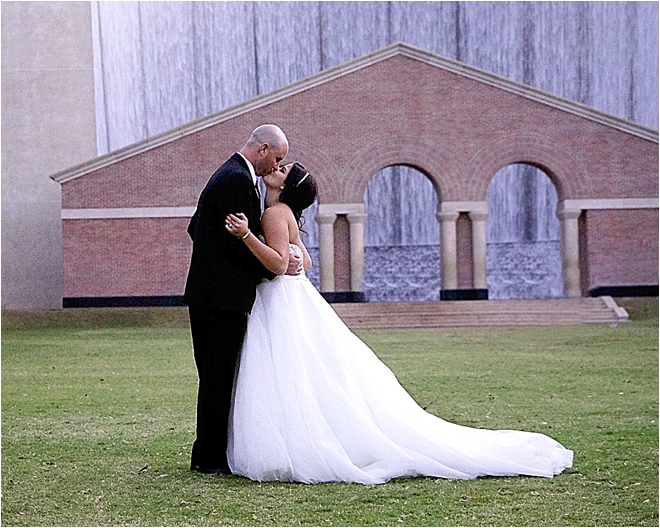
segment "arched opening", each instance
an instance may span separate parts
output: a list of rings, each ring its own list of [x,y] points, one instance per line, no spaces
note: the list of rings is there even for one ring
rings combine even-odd
[[[556,214],[558,198],[556,188],[546,173],[536,167],[526,164],[513,164],[501,169],[492,179],[488,189],[487,249],[488,285],[490,299],[541,299],[562,297],[562,279],[559,222]]]
[[[365,190],[364,199],[367,216],[365,227],[365,253],[364,290],[367,301],[430,301],[439,299],[440,279],[439,258],[439,226],[435,216],[438,204],[438,197],[431,181],[422,173],[408,166],[396,165],[381,170],[371,178]]]

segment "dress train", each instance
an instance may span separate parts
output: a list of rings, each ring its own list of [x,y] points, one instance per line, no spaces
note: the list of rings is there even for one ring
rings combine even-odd
[[[523,475],[553,477],[572,465],[573,452],[544,434],[519,431],[475,429],[450,423],[424,411],[402,387],[388,367],[346,326],[303,274],[297,277],[281,276],[257,286],[257,297],[249,320],[236,382],[229,436],[228,458],[232,472],[257,481],[279,481],[313,483],[335,481],[375,484],[399,477],[428,476],[456,479],[470,479],[485,475],[500,476]]]

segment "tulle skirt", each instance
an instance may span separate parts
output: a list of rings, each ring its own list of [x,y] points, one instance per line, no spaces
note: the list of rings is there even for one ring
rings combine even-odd
[[[525,475],[552,477],[572,465],[573,453],[551,438],[539,433],[504,430],[497,431],[471,428],[450,423],[424,411],[401,386],[392,372],[341,320],[303,274],[298,277],[282,276],[258,286],[256,302],[250,315],[236,382],[229,436],[228,456],[231,472],[258,481],[278,481],[312,483],[338,481],[375,484],[399,477],[428,476],[456,479],[472,479],[484,475],[501,476]]]

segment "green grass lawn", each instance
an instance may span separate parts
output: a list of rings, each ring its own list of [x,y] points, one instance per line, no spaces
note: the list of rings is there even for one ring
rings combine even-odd
[[[2,524],[6,526],[181,526],[186,525],[305,526],[658,526],[658,299],[621,299],[633,321],[614,328],[603,325],[518,329],[362,331],[358,332],[423,407],[446,420],[474,427],[518,429],[547,433],[575,452],[574,467],[555,478],[484,478],[466,482],[426,478],[394,480],[384,485],[255,483],[241,477],[201,475],[189,471],[189,454],[194,435],[196,375],[184,309],[74,310],[33,313],[3,313],[2,352]]]

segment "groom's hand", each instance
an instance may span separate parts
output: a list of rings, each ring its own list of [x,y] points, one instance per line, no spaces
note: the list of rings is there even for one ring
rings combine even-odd
[[[287,270],[285,274],[295,276],[301,274],[303,270],[303,259],[301,255],[297,252],[293,252],[290,247],[289,252],[289,259],[288,266]]]

